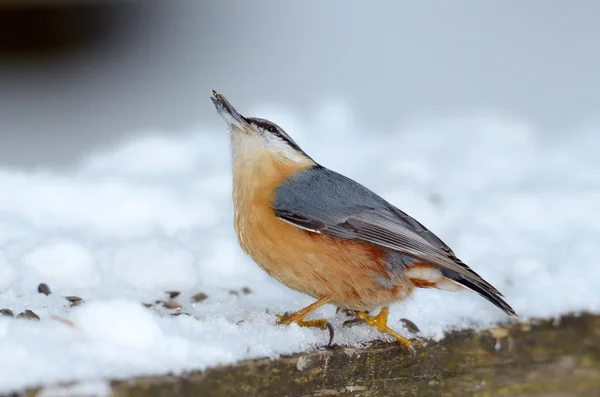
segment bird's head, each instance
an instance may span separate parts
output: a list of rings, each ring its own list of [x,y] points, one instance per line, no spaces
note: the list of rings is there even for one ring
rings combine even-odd
[[[223,95],[213,90],[211,99],[219,114],[226,122],[230,131],[231,144],[234,157],[257,157],[261,155],[270,155],[281,161],[303,163],[312,160],[284,130],[273,122],[264,119],[251,117],[244,117],[238,112]]]

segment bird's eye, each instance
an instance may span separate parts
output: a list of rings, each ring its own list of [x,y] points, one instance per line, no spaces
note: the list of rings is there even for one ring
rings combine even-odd
[[[267,131],[272,132],[270,133],[274,133],[276,132],[276,128],[275,127],[271,125],[272,126],[268,126]]]

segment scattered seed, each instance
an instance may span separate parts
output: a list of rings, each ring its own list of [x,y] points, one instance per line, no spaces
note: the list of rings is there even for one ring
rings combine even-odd
[[[237,296],[239,295],[238,291],[233,290],[229,290],[229,294],[233,296]]]
[[[190,316],[190,314],[185,312],[179,312],[175,313],[171,313],[171,316],[175,316],[184,315]]]
[[[181,309],[181,305],[178,303],[172,300],[168,300],[170,301],[163,302],[162,304],[164,307],[168,309],[179,310]]]
[[[142,303],[143,306],[147,308],[152,308],[153,306],[153,304],[147,303]]]
[[[34,320],[38,321],[41,319],[40,318],[37,314],[32,311],[28,309],[23,312],[18,314],[16,317],[17,318],[21,318]]]
[[[83,299],[79,297],[75,296],[66,296],[65,299],[69,301],[72,304],[69,306],[73,307],[83,303]]]
[[[410,332],[414,334],[416,334],[420,332],[420,330],[416,324],[410,320],[409,320],[405,318],[401,318],[400,320],[405,328]]]
[[[0,309],[0,314],[3,316],[14,317],[14,313],[10,309],[6,308],[2,309]]]
[[[181,293],[180,291],[166,291],[166,294],[168,294],[170,298],[170,299],[174,299],[178,297]]]
[[[340,313],[338,312],[343,312],[346,316],[350,317],[354,317],[356,316],[356,312],[354,310],[337,307],[336,310],[336,314]]]
[[[204,293],[201,292],[196,294],[192,297],[192,301],[197,302],[195,303],[201,302],[207,299],[208,297],[208,295]]]
[[[243,294],[247,295],[253,292],[252,291],[249,287],[243,287],[241,291],[242,291]]]
[[[347,320],[343,322],[342,326],[345,327],[352,327],[360,324],[364,324],[364,322],[363,320],[358,318],[354,318],[354,319]]]
[[[46,295],[50,295],[51,293],[51,291],[49,287],[46,283],[40,283],[37,288],[38,293],[40,293]]]

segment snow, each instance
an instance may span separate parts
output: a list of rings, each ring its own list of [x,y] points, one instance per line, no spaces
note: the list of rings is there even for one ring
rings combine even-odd
[[[290,326],[275,326],[275,314],[302,308],[312,302],[310,298],[289,290],[268,277],[238,248],[232,226],[230,154],[226,129],[216,118],[190,131],[162,136],[157,130],[105,152],[93,154],[70,172],[0,170],[0,309],[9,308],[16,314],[30,308],[40,317],[40,321],[0,317],[0,393],[41,384],[51,385],[74,380],[81,382],[72,388],[81,394],[108,394],[106,380],[200,369],[245,359],[278,355],[319,348],[327,343],[327,332]],[[600,311],[600,211],[600,166],[598,128],[588,126],[553,135],[526,122],[491,112],[399,123],[393,131],[377,131],[361,122],[359,115],[340,100],[320,103],[312,114],[300,114],[273,106],[240,109],[242,113],[272,119],[284,128],[314,159],[363,183],[434,230],[466,262],[500,290],[522,318],[555,316],[572,311]],[[417,324],[423,337],[441,338],[446,330],[468,327],[485,327],[508,319],[501,311],[474,294],[421,290],[411,300],[391,306],[390,326],[409,336],[399,318],[407,318]],[[336,330],[335,342],[344,345],[360,345],[384,336],[365,326],[343,327],[344,315],[328,305],[313,315],[328,318]],[[160,302],[148,309],[141,304],[167,300],[170,289],[182,293],[174,299],[182,308],[166,308]],[[64,389],[48,388],[43,396],[67,395]],[[36,291],[41,282],[48,283],[52,293],[47,296]],[[80,296],[85,302],[72,306],[65,296]],[[191,297],[202,292],[208,297],[196,303]]]
[[[40,244],[40,246],[34,248],[23,256],[22,263],[25,267],[30,267],[35,276],[40,278],[54,286],[58,285],[65,286],[69,286],[81,288],[92,287],[98,284],[98,275],[95,269],[94,258],[87,248],[76,242],[70,241],[51,241]]]
[[[156,341],[163,337],[161,329],[155,322],[150,312],[134,302],[119,300],[120,301],[93,302],[87,305],[85,309],[76,311],[74,315],[73,321],[87,338],[92,339],[100,343],[105,343],[107,348],[142,350],[151,348]]]
[[[198,273],[196,269],[196,260],[194,254],[185,248],[169,242],[153,239],[128,244],[118,249],[112,262],[115,274],[125,283],[134,288],[151,291],[165,291],[169,289],[188,290],[196,285],[198,278]]]

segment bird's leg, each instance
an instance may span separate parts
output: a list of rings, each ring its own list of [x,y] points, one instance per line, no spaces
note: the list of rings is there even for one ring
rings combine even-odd
[[[416,355],[416,351],[409,340],[387,326],[387,322],[389,313],[389,307],[385,306],[387,307],[383,307],[377,316],[369,316],[366,312],[362,311],[357,311],[356,314],[357,317],[369,325],[377,328],[381,332],[385,333],[393,337],[405,348],[411,353],[410,363],[414,362]]]
[[[292,314],[286,313],[282,315],[277,314],[278,321],[277,324],[282,325],[287,325],[293,322],[302,327],[316,327],[323,330],[328,329],[330,334],[330,340],[328,346],[331,346],[334,334],[333,328],[329,322],[325,319],[309,320],[303,320],[306,316],[315,310],[329,302],[330,298],[325,298],[325,297],[318,300],[312,304]]]
[[[307,327],[318,327],[322,329],[326,329],[327,320],[303,320],[306,316],[315,310],[329,302],[329,298],[320,298],[320,299],[308,306],[298,311],[291,314],[287,313],[283,315],[275,315],[279,318],[278,323],[280,325],[287,325],[293,322],[300,326]]]

